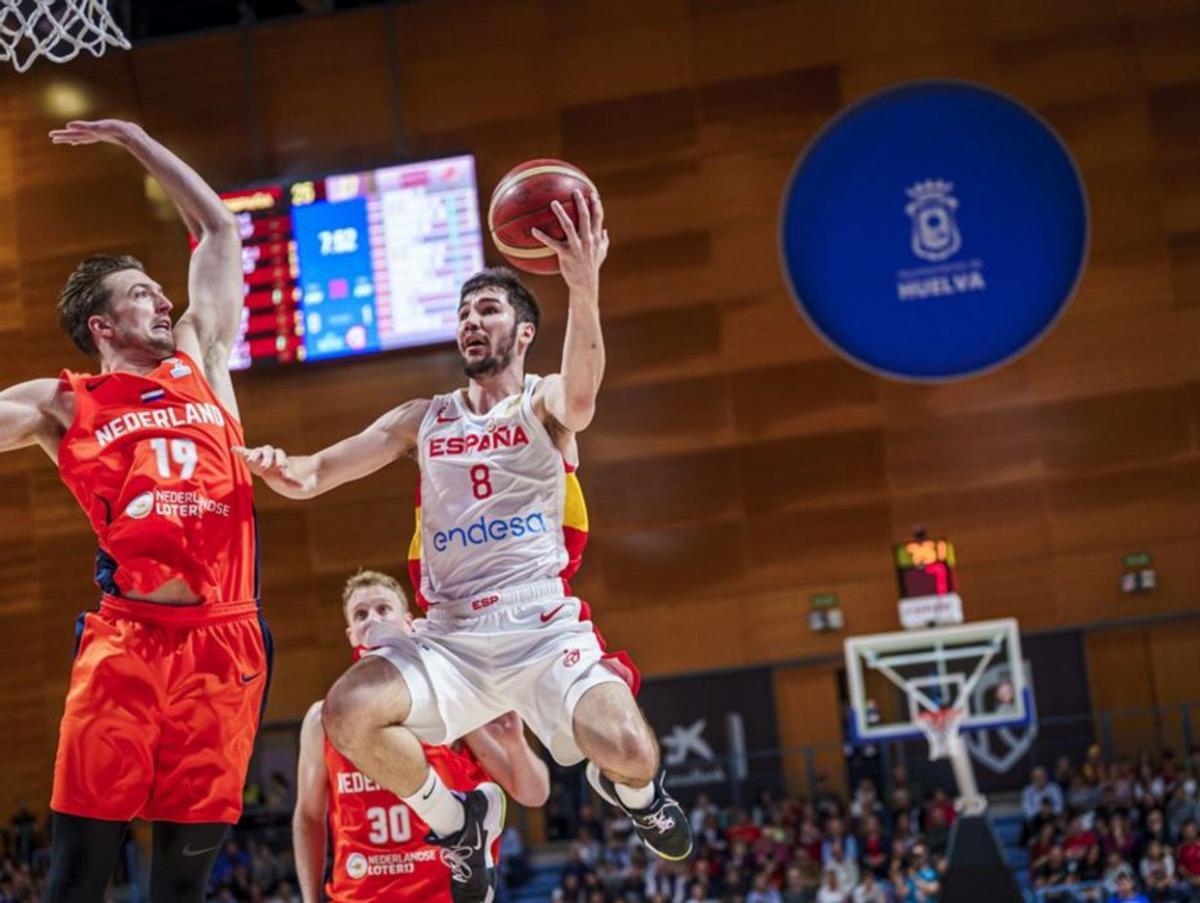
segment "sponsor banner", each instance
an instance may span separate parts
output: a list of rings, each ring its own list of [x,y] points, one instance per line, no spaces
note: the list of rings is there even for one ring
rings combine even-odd
[[[657,735],[671,793],[688,805],[701,790],[717,801],[729,802],[737,794],[747,802],[762,789],[779,790],[780,767],[774,694],[770,668],[759,668],[712,674],[644,681],[638,699]]]
[[[904,629],[920,629],[936,626],[952,625],[964,623],[963,610],[961,597],[956,593],[941,594],[903,598],[899,600],[899,613],[901,624]]]
[[[814,330],[847,359],[872,372],[902,380],[945,381],[985,372],[1017,357],[1042,337],[1061,316],[1082,274],[1089,238],[1087,203],[1083,182],[1065,145],[1042,119],[1015,100],[990,88],[958,81],[929,80],[896,85],[872,95],[841,112],[802,154],[783,198],[780,239],[784,270],[799,308]]]

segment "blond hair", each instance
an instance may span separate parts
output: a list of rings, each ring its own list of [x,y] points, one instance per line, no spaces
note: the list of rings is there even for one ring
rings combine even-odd
[[[362,569],[348,579],[343,590],[343,610],[357,590],[375,587],[381,587],[393,592],[399,599],[402,607],[406,612],[410,609],[407,596],[401,584],[394,577],[378,571]]]

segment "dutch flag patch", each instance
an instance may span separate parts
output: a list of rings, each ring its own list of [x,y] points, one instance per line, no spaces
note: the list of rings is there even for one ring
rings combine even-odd
[[[165,389],[161,388],[156,388],[141,393],[140,398],[142,403],[147,403],[159,400],[165,396]]]

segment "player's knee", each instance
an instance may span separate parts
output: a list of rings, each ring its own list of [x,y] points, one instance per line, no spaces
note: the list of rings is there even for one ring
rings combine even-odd
[[[658,767],[658,751],[653,735],[643,720],[628,719],[617,727],[613,740],[614,751],[619,762],[619,771],[630,783],[640,784],[649,783],[655,777]]]
[[[375,728],[402,722],[408,715],[407,692],[397,693],[394,684],[400,677],[388,663],[378,659],[366,659],[342,675],[329,690],[322,705],[322,726],[331,743],[345,754],[365,742]]]

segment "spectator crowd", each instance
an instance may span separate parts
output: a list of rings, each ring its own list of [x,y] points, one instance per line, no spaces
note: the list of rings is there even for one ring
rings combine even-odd
[[[937,903],[950,829],[956,816],[951,796],[941,787],[927,793],[899,766],[893,771],[891,786],[882,798],[870,778],[860,781],[849,801],[834,793],[826,779],[818,779],[812,799],[775,799],[765,791],[752,807],[719,807],[701,793],[689,813],[697,845],[687,862],[671,863],[649,856],[633,835],[629,820],[618,815],[601,820],[590,806],[583,807],[578,836],[571,845],[568,864],[555,898],[558,903],[810,903]]]
[[[1197,798],[1197,780],[1200,775],[1200,750],[1194,750],[1181,761],[1169,749],[1156,758],[1145,752],[1135,759],[1104,760],[1099,746],[1092,746],[1079,764],[1061,757],[1051,771],[1038,766],[1021,796],[1031,883],[1045,901],[1091,900],[1166,901],[1200,901],[1200,805]]]

